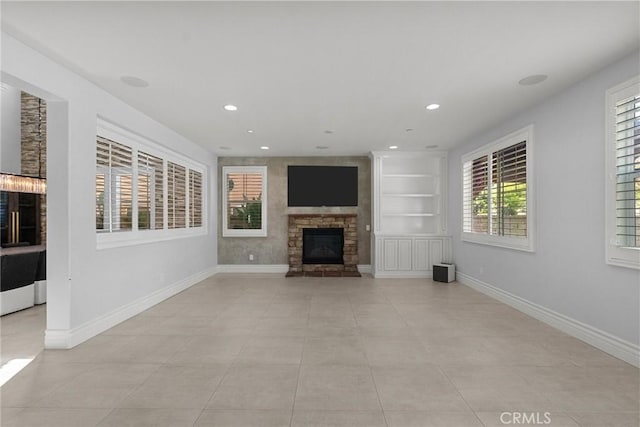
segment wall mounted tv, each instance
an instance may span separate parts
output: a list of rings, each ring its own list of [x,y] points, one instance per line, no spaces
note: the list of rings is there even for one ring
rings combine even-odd
[[[358,168],[354,166],[296,166],[290,165],[288,169],[288,206],[293,207],[347,206],[358,206]]]

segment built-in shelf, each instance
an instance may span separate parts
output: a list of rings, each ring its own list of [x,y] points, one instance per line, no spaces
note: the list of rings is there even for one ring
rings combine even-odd
[[[446,196],[446,170],[447,156],[445,152],[411,152],[377,153],[373,152],[373,193],[374,233],[372,243],[375,255],[373,269],[375,277],[424,277],[430,274],[432,264],[447,259],[451,241],[446,235],[445,218]]]

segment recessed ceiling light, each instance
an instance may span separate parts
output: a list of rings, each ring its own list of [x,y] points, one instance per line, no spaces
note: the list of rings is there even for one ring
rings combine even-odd
[[[387,147],[391,150],[399,149],[398,148],[398,146],[394,145]]]
[[[260,149],[263,150],[268,150],[271,148],[267,146],[261,146]]]
[[[528,86],[538,84],[544,81],[548,78],[548,76],[543,74],[540,74],[536,75],[531,75],[519,80],[518,84],[522,85],[523,86]]]
[[[149,86],[148,82],[140,78],[133,76],[123,75],[125,76],[121,76],[120,80],[125,84],[134,87],[141,88]]]
[[[439,106],[441,105],[433,103],[426,106],[426,109],[429,110],[435,110],[441,107]]]
[[[247,132],[250,133],[254,133],[254,130],[250,129],[248,129]]]
[[[427,149],[433,149],[438,148],[438,145],[428,145],[424,147]]]
[[[231,148],[227,146],[220,146],[219,148],[222,150],[230,150]]]
[[[329,148],[329,146],[325,146],[319,145],[320,146],[316,146],[316,149],[324,150]]]
[[[223,107],[223,108],[228,111],[237,111],[238,109],[238,107],[234,105],[230,104],[228,104]]]

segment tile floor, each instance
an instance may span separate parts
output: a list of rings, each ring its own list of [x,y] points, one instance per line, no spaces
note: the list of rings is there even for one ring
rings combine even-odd
[[[460,284],[434,283],[428,280],[374,280],[370,278],[286,278],[274,275],[226,275],[212,277],[73,349],[64,351],[45,351],[1,389],[2,427],[145,426],[299,426],[421,426],[484,426],[517,425],[516,421],[556,426],[640,426],[639,370]],[[2,343],[10,358],[27,325],[14,315],[3,318]],[[36,314],[30,324],[44,326]]]

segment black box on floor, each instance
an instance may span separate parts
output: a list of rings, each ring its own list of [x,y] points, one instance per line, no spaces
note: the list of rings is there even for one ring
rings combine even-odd
[[[455,264],[443,263],[438,264],[433,264],[433,279],[434,281],[447,283],[455,281]]]

